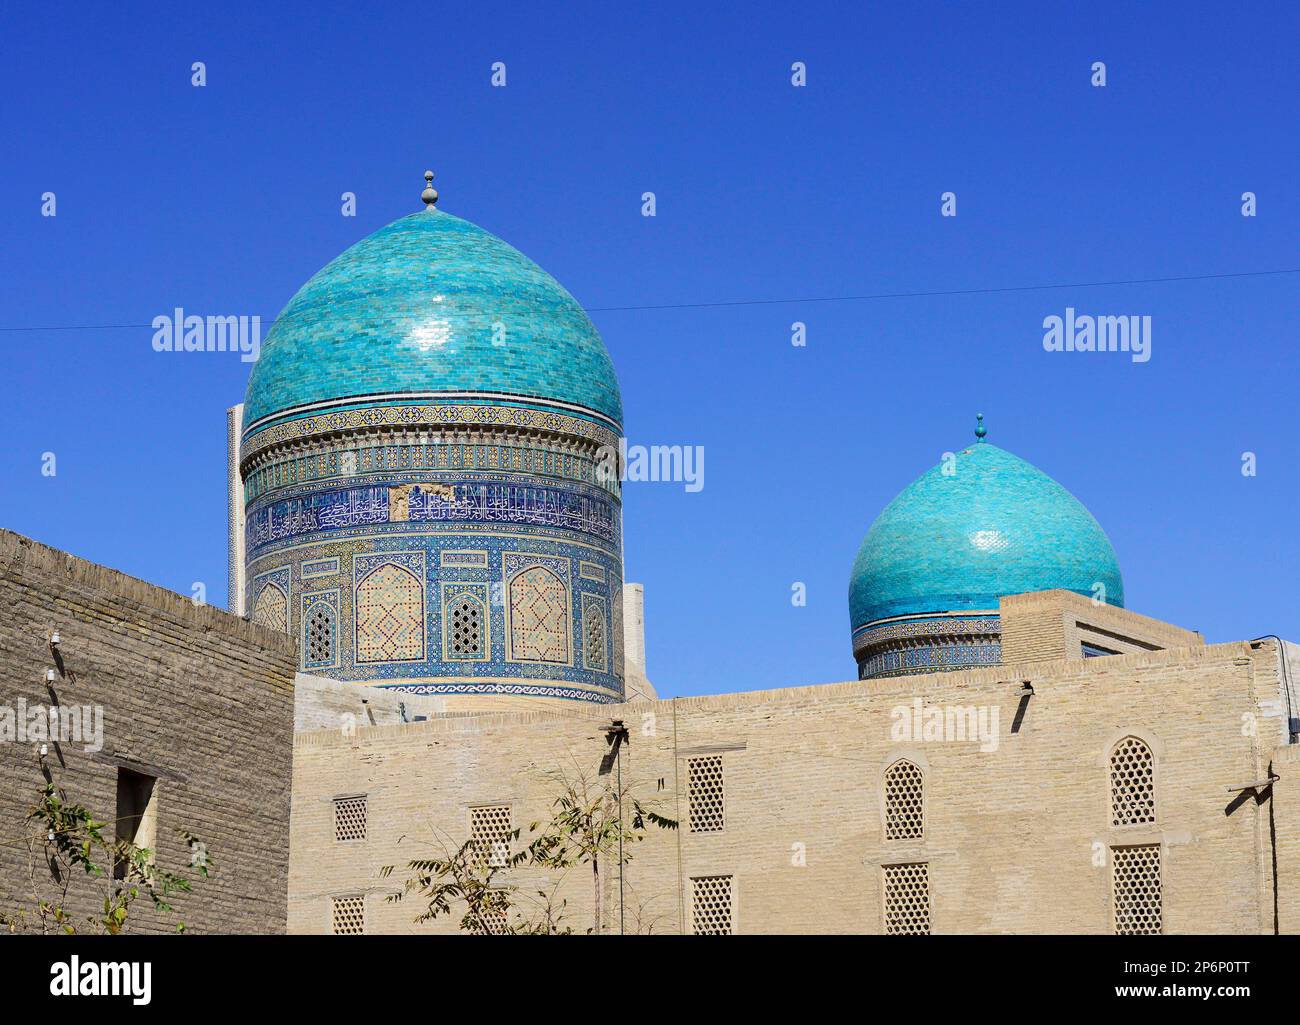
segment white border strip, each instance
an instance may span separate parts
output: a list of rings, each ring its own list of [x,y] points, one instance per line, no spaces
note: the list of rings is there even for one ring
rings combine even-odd
[[[553,399],[521,394],[469,391],[436,391],[432,392],[409,392],[381,393],[337,398],[293,407],[270,414],[244,426],[244,438],[248,437],[273,421],[297,419],[300,415],[342,406],[399,401],[452,401],[469,399],[482,399],[501,402],[527,402],[585,415],[596,419],[620,432],[622,425],[611,417],[585,406]]]

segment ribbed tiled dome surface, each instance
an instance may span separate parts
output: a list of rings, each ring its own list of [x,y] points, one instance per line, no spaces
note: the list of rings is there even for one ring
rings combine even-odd
[[[988,443],[976,443],[955,454],[955,474],[944,475],[942,463],[919,477],[887,506],[869,530],[855,560],[850,587],[850,608],[853,628],[884,618],[919,613],[997,608],[1000,596],[1050,589],[1065,589],[1091,596],[1096,583],[1104,584],[1107,603],[1123,607],[1122,578],[1112,546],[1099,524],[1082,504],[1061,485],[1019,457]]]
[[[595,411],[621,424],[621,399],[612,364],[596,329],[578,303],[557,281],[512,246],[470,222],[439,211],[424,211],[397,220],[352,246],[311,278],[292,299],[269,332],[249,379],[243,422],[258,430],[257,420],[312,403],[331,409],[368,404],[366,397],[392,393],[475,392],[515,396],[518,403],[563,404]],[[510,403],[504,399],[466,397],[450,401]]]

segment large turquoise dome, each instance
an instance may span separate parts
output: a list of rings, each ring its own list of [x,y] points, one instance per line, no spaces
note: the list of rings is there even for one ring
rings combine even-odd
[[[580,305],[557,281],[512,246],[474,224],[433,208],[395,221],[352,246],[312,277],[290,301],[269,332],[248,383],[244,414],[246,436],[281,421],[358,407],[391,404],[460,403],[543,408],[621,429],[622,407],[615,373],[601,338]]]
[[[1086,508],[1059,483],[1018,457],[981,439],[916,479],[887,506],[871,527],[854,562],[849,593],[853,629],[890,617],[967,610],[997,610],[1000,596],[1060,588],[1091,597],[1102,583],[1106,602],[1123,607],[1123,584],[1115,553],[1103,530]]]

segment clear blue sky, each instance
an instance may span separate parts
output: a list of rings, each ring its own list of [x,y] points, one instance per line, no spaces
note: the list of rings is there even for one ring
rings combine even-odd
[[[275,315],[308,277],[348,245],[418,205],[424,167],[436,169],[443,208],[498,233],[548,269],[589,308],[952,290],[1300,268],[1300,19],[1295,5],[967,4],[353,5],[190,5],[166,15],[118,4],[63,15],[7,4],[0,29],[1,326],[144,325],[167,311]],[[846,590],[852,557],[876,513],[915,476],[970,438],[976,411],[986,413],[990,440],[1028,459],[1069,487],[1104,525],[1120,556],[1129,607],[1229,641],[1272,631],[1300,639],[1299,275],[864,301],[593,313],[620,376],[631,443],[704,445],[705,490],[632,483],[625,490],[627,577],[646,584],[649,672],[665,696],[852,679]],[[228,354],[155,354],[149,328],[0,332],[5,358],[0,525],[187,594],[196,580],[225,603],[224,409],[242,398],[249,367]],[[1153,358],[1043,352],[1041,320],[1070,306],[1088,313],[1152,316]],[[939,216],[943,191],[957,193],[958,217]],[[207,87],[190,86],[192,61],[207,62]],[[1242,192],[1258,194],[1258,217],[1240,216]],[[791,62],[807,63],[807,87],[790,86]],[[657,193],[658,217],[641,217],[642,192]],[[789,344],[794,320],[807,323],[807,348]],[[492,62],[506,62],[507,87],[490,87]],[[1107,87],[1089,85],[1094,60],[1107,63]],[[342,192],[357,194],[357,217],[340,216]],[[791,606],[792,582],[807,584],[807,607]],[[57,217],[40,216],[44,192],[57,194]],[[1244,451],[1257,453],[1258,476],[1241,475]],[[40,475],[45,451],[57,453],[57,477]]]

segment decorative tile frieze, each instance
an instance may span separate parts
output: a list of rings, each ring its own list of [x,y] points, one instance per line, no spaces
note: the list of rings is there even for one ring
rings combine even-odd
[[[854,652],[861,679],[941,671],[1001,664],[1000,620],[997,615],[973,617],[938,617],[887,622],[879,625],[869,624],[854,633]]]
[[[583,532],[611,544],[617,540],[617,513],[609,498],[536,483],[440,483],[426,481],[403,484],[348,487],[250,505],[245,527],[246,550],[253,555],[269,543],[342,528],[391,523],[515,523]]]
[[[289,442],[342,432],[393,426],[453,425],[483,427],[500,426],[543,431],[590,440],[603,447],[616,447],[620,435],[606,427],[586,419],[546,410],[504,405],[421,404],[408,405],[371,406],[303,417],[259,429],[254,424],[245,428],[241,452],[243,463],[271,447]]]

